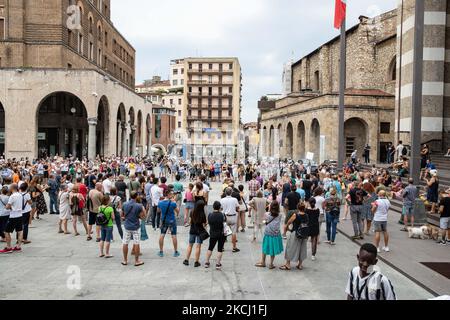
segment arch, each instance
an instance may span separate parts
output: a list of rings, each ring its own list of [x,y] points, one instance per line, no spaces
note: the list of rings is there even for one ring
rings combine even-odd
[[[135,122],[136,124],[135,117],[135,112],[134,107],[130,107],[128,114],[129,116],[129,125],[131,129],[128,138],[129,136],[128,144],[129,155],[134,156],[136,151],[136,131]]]
[[[36,113],[37,132],[38,157],[42,158],[56,155],[67,156],[71,155],[80,159],[84,156],[87,156],[88,143],[87,139],[88,133],[87,109],[79,97],[71,93],[63,91],[58,91],[48,95],[40,101]]]
[[[128,114],[129,118],[129,123],[130,125],[134,125],[135,123],[135,114],[134,107],[130,107]]]
[[[346,147],[346,157],[350,157],[353,151],[358,150],[358,156],[361,156],[363,152],[365,146],[369,141],[368,137],[369,129],[368,125],[366,121],[362,119],[357,117],[353,117],[345,121],[344,126],[344,131]]]
[[[89,34],[94,34],[94,17],[91,11],[90,13],[89,11],[88,16],[88,30]]]
[[[126,147],[125,143],[126,139],[126,131],[127,123],[125,107],[123,103],[122,102],[119,106],[116,119],[116,154],[122,156],[124,156],[126,152]]]
[[[394,56],[391,61],[389,65],[388,74],[388,81],[393,81],[397,80],[397,58],[398,57]]]
[[[80,25],[83,26],[83,15],[85,11],[84,6],[82,2],[83,1],[79,1],[78,0],[77,5],[80,11]],[[81,28],[80,33],[82,29],[83,28]]]
[[[3,105],[0,100],[0,155],[3,155],[5,151],[5,111]]]
[[[314,87],[314,91],[319,92],[320,90],[320,71],[318,70],[314,72],[314,84],[313,82]]]
[[[296,138],[297,142],[296,144],[297,148],[296,154],[297,160],[304,159],[305,157],[305,151],[306,147],[305,143],[306,137],[306,132],[305,125],[303,121],[300,121],[297,126],[297,134]]]
[[[321,157],[320,152],[320,138],[321,130],[319,121],[316,118],[312,120],[310,130],[310,134],[309,149],[314,155],[314,160],[317,164],[319,162]]]
[[[287,126],[286,133],[286,157],[292,159],[294,155],[293,149],[294,139],[294,135],[293,126],[291,122],[289,122]]]
[[[106,96],[102,96],[99,102],[97,110],[97,126],[96,133],[97,131],[96,138],[96,155],[104,156],[110,154],[108,147],[109,145],[109,140],[110,134],[109,130],[110,126],[110,111],[109,102]]]

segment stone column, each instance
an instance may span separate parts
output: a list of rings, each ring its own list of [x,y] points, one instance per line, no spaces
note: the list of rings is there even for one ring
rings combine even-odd
[[[71,141],[72,139],[71,148],[71,152],[73,157],[76,158],[77,156],[77,146],[76,139],[77,131],[76,129],[72,129],[72,134]]]
[[[88,118],[89,129],[88,138],[88,159],[93,161],[96,157],[96,136],[97,118]]]
[[[152,154],[151,149],[151,145],[152,145],[151,141],[152,135],[151,137],[152,133],[151,131],[146,133],[148,134],[147,148],[147,157],[151,157]]]
[[[136,133],[137,127],[135,126],[131,126],[130,143],[130,155],[133,157],[137,156],[136,155]]]
[[[58,133],[59,131],[59,149],[55,150],[58,155],[61,156],[66,156],[65,151],[65,130],[67,130],[63,127],[60,127]]]
[[[127,155],[127,138],[126,140],[127,133],[127,129],[125,124],[122,124],[122,128],[121,143],[121,155],[122,157],[126,157]]]
[[[261,128],[260,131],[260,139],[259,152],[258,159],[261,160],[265,155],[265,150],[264,150],[266,142],[266,130],[263,128]]]

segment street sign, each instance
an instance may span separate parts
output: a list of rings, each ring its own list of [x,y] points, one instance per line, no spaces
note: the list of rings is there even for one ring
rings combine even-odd
[[[38,136],[38,141],[45,141],[46,139],[46,133],[38,133],[37,138]]]

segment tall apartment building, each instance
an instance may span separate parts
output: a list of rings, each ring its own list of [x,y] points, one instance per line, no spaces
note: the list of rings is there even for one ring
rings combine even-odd
[[[234,159],[237,155],[238,134],[240,125],[241,103],[241,68],[237,58],[184,58],[185,70],[185,79],[184,94],[186,103],[182,115],[182,129],[186,130],[188,139],[191,149],[187,151],[193,159],[209,158],[222,159],[226,156],[229,159]]]
[[[151,111],[144,108],[144,100],[134,93],[135,75],[135,50],[114,26],[111,20],[111,0],[10,1],[0,0],[0,111],[0,132],[4,141],[0,141],[0,151],[4,151],[7,157],[37,157],[57,154],[64,155],[89,156],[118,154],[127,155],[142,154],[150,141],[147,127],[147,140],[144,139],[144,122],[149,123]]]
[[[170,62],[170,72],[169,77],[170,83],[172,88],[182,88],[184,87],[185,75],[185,71],[184,60],[182,59],[175,59]]]

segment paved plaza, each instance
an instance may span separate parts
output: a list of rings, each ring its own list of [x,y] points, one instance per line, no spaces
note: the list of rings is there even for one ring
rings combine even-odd
[[[142,244],[144,266],[137,268],[132,265],[121,266],[122,255],[120,237],[116,231],[111,253],[115,257],[109,260],[98,258],[98,243],[86,241],[84,236],[76,238],[72,235],[61,235],[57,233],[57,216],[45,215],[43,220],[33,222],[33,227],[30,231],[32,243],[24,248],[23,253],[0,256],[1,271],[0,276],[0,299],[171,299],[201,300],[218,299],[253,299],[257,300],[274,299],[302,300],[317,299],[345,299],[345,289],[348,273],[356,265],[356,257],[359,247],[341,234],[338,235],[337,246],[332,247],[322,243],[319,247],[316,261],[306,260],[304,271],[289,271],[259,269],[254,266],[260,257],[261,239],[256,243],[251,243],[251,229],[239,234],[238,246],[242,251],[234,255],[231,251],[231,243],[227,243],[224,255],[222,271],[193,267],[193,261],[188,268],[182,264],[186,250],[189,228],[179,227],[179,249],[182,255],[179,259],[172,257],[173,251],[170,238],[166,239],[164,258],[157,257],[159,233],[147,226],[150,239]],[[432,298],[431,294],[381,261],[379,266],[385,275],[391,279],[399,299],[425,299]],[[80,270],[80,288],[73,287],[73,270]],[[219,198],[220,185],[212,183],[211,200]],[[283,262],[283,256],[279,256],[274,263],[279,267]],[[202,261],[208,246],[204,243],[202,250]]]

